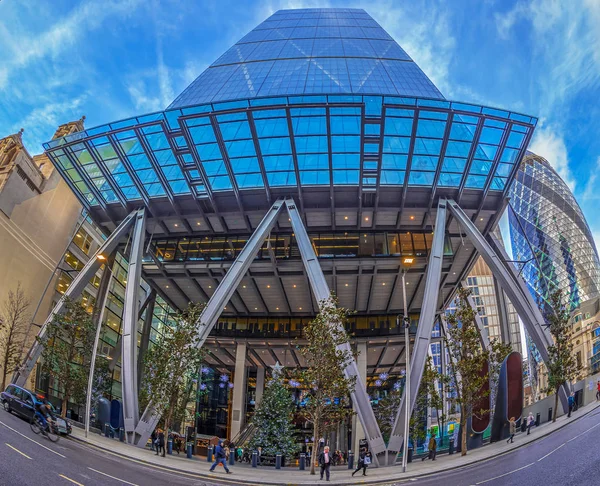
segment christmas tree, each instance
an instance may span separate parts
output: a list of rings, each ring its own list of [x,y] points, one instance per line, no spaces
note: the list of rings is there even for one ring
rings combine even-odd
[[[278,363],[273,367],[272,379],[268,382],[261,400],[251,420],[252,424],[256,427],[256,431],[249,443],[249,447],[253,450],[261,447],[263,456],[275,456],[278,452],[289,459],[299,450],[294,438],[294,427],[292,422],[293,412],[295,408],[291,394],[284,384],[283,367]]]

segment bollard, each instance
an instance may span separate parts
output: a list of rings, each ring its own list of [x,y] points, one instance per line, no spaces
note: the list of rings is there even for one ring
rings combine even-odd
[[[258,453],[257,451],[253,451],[252,456],[252,467],[255,468],[257,467],[258,461]]]
[[[172,455],[173,447],[173,440],[171,439],[169,439],[167,445],[167,453],[170,455]]]
[[[276,466],[275,464],[276,469],[281,469],[282,461],[282,456],[279,452],[277,455],[276,453]]]
[[[209,446],[207,450],[207,462],[211,463],[213,462],[212,458],[213,452],[213,447],[211,446]]]
[[[119,439],[121,442],[125,442],[125,432],[124,428],[120,428],[119,431]]]
[[[455,454],[454,453],[454,441],[452,438],[449,443],[449,455]]]
[[[233,466],[234,464],[235,466],[235,450],[230,450],[229,457],[229,465]]]
[[[540,425],[541,419],[540,413],[536,413],[536,418],[535,423],[536,427]]]
[[[354,468],[354,453],[350,451],[348,453],[348,469],[350,469],[350,470]]]
[[[306,455],[305,453],[301,453],[300,455],[299,464],[299,470],[305,470],[306,460]]]
[[[105,423],[104,426],[104,433],[105,437],[109,438],[110,436],[110,425],[107,423]]]
[[[188,459],[192,459],[192,453],[193,447],[192,443],[188,443],[187,446],[187,457]]]

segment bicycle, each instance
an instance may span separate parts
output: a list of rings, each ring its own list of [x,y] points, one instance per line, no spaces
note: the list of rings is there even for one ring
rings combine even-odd
[[[51,441],[56,443],[59,439],[59,433],[58,428],[55,422],[51,421],[47,421],[49,427],[45,428],[43,422],[38,416],[34,416],[31,420],[30,425],[32,431],[36,434],[41,434],[45,436]]]

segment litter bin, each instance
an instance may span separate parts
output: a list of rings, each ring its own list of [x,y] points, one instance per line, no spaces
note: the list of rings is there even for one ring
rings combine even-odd
[[[407,463],[411,463],[413,458],[413,449],[411,448],[408,449]]]
[[[348,457],[348,469],[354,469],[354,453],[350,451],[349,450]]]
[[[300,455],[299,464],[299,470],[305,470],[306,459],[306,455],[305,453],[301,453]]]
[[[550,408],[548,410],[548,422],[551,422],[553,417],[553,410],[554,409]]]
[[[449,455],[454,454],[454,440],[451,439],[449,443]]]
[[[521,421],[521,427],[520,425],[521,432],[525,432],[527,428],[526,420],[522,418]]]
[[[536,427],[540,425],[541,420],[541,416],[540,413],[536,413],[536,418],[535,423]]]

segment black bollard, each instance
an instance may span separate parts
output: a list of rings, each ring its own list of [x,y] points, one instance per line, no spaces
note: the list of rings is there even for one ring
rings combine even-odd
[[[252,456],[252,467],[255,468],[257,467],[258,463],[258,453],[257,451],[253,451]]]
[[[105,423],[104,426],[104,433],[105,437],[109,438],[110,436],[110,425],[107,423]]]
[[[192,443],[188,443],[187,446],[187,457],[188,459],[192,459],[192,455],[193,447]]]
[[[276,453],[276,466],[275,464],[276,469],[281,469],[282,461],[282,456],[279,452],[277,455]]]
[[[350,451],[348,453],[348,469],[350,470],[354,468],[354,453]]]
[[[305,470],[306,460],[306,455],[305,453],[301,453],[300,455],[299,464],[299,470]]]
[[[171,439],[168,440],[167,449],[167,453],[170,455],[172,455],[173,449],[173,440]]]
[[[207,462],[209,462],[209,463],[213,462],[212,458],[213,452],[213,447],[211,446],[209,446],[207,450]]]
[[[235,465],[235,450],[230,450],[229,459],[229,465]]]
[[[125,433],[124,428],[120,428],[119,431],[119,439],[121,442],[125,442]]]

